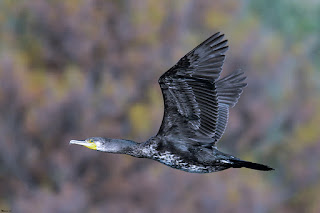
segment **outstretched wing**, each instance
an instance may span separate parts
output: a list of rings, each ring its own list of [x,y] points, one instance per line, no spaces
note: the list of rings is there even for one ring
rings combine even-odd
[[[215,132],[217,128],[221,126],[218,121],[220,117],[221,123],[224,114],[219,112],[219,102],[218,91],[215,84],[220,75],[225,57],[224,53],[228,50],[227,40],[220,41],[223,39],[223,35],[216,33],[180,59],[178,63],[160,77],[159,82],[163,95],[165,109],[162,124],[157,136],[172,137],[186,139],[197,144],[211,144],[215,142]]]
[[[215,141],[215,142],[219,141],[225,130],[227,124],[229,111],[229,108],[234,106],[237,102],[244,88],[247,84],[243,82],[246,78],[240,70],[239,70],[225,77],[220,79],[215,83],[218,99],[218,113],[217,126],[214,137]]]

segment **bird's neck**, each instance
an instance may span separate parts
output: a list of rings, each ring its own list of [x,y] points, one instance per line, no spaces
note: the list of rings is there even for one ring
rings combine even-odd
[[[121,154],[125,154],[130,155],[136,157],[141,157],[141,148],[140,143],[135,142],[130,140],[118,139],[107,139],[107,138],[104,140],[108,140],[107,146],[102,147],[98,150],[101,151],[110,153]]]

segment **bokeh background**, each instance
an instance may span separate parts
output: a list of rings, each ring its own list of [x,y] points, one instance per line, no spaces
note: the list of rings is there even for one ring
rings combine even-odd
[[[320,60],[320,0],[200,0],[170,1],[133,0],[129,1],[65,0],[0,0],[0,207],[2,211],[23,212],[234,212],[320,212]],[[231,169],[217,173],[205,174],[192,174],[172,169],[154,161],[121,155],[107,154],[68,144],[70,139],[83,139],[93,136],[103,136],[136,140],[141,142],[156,134],[161,123],[163,112],[162,96],[157,81],[161,74],[172,66],[187,52],[217,31],[225,33],[230,45],[222,76],[240,68],[246,72],[248,84],[237,105],[231,111],[228,127],[219,145],[220,149],[243,159],[268,164],[277,170],[270,172],[262,172],[246,169]]]

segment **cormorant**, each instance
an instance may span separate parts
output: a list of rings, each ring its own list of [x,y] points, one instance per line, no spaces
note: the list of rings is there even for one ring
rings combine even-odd
[[[244,73],[238,70],[223,78],[219,78],[221,72],[225,57],[224,53],[228,50],[227,40],[223,40],[224,35],[218,32],[207,39],[188,53],[182,58],[171,68],[160,77],[158,81],[162,91],[164,102],[164,113],[162,123],[157,135],[152,137],[144,143],[139,143],[129,140],[102,138],[104,137],[92,137],[83,141],[75,140],[71,140],[69,144],[78,144],[94,150],[111,153],[125,154],[140,158],[147,158],[155,160],[173,168],[194,173],[207,173],[219,171],[231,168],[238,168],[243,167],[252,169],[265,171],[272,170],[269,166],[241,160],[229,154],[223,153],[217,149],[216,145],[224,132],[228,121],[229,108],[234,106],[237,102],[244,87],[246,86]]]

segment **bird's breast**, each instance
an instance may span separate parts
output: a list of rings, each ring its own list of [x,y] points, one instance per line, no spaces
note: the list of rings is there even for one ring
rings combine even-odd
[[[166,151],[164,152],[154,153],[152,159],[157,161],[170,167],[181,170],[193,173],[206,173],[213,172],[213,170],[214,168],[210,166],[195,162],[189,162],[177,155],[169,152],[170,151]]]

